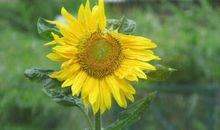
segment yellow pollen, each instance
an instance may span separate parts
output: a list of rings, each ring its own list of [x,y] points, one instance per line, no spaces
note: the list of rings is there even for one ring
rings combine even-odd
[[[108,75],[112,74],[118,67],[123,56],[122,55],[121,50],[121,46],[119,42],[111,36],[109,34],[105,35],[104,35],[100,33],[95,33],[91,35],[91,36],[83,45],[81,53],[79,55],[79,62],[81,66],[81,69],[85,71],[88,75],[98,78],[103,78]]]

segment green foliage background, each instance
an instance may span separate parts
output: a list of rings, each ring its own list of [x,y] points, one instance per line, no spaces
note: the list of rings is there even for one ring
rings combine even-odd
[[[168,79],[164,81],[143,81],[134,84],[138,90],[137,98],[143,97],[150,91],[149,87],[154,86],[168,86],[174,83],[173,91],[164,92],[159,89],[157,98],[154,102],[150,111],[143,115],[142,119],[127,130],[133,130],[137,127],[141,130],[199,130],[216,129],[220,128],[220,107],[218,103],[220,74],[219,64],[220,46],[219,42],[220,28],[220,8],[218,4],[203,0],[194,2],[189,0],[182,2],[181,1],[173,3],[161,0],[157,2],[148,1],[140,5],[135,3],[119,4],[108,4],[106,13],[109,18],[119,18],[124,15],[137,22],[137,28],[134,34],[149,37],[158,44],[157,53],[162,59],[161,63],[179,70]],[[50,61],[44,56],[49,52],[49,48],[42,45],[46,42],[36,34],[36,24],[38,17],[43,17],[49,19],[54,19],[60,12],[60,7],[64,6],[75,15],[79,6],[82,1],[70,0],[12,0],[10,1],[4,0],[0,2],[0,103],[0,130],[65,130],[81,130],[87,125],[78,109],[74,108],[66,108],[59,105],[50,100],[41,90],[41,86],[26,79],[23,75],[24,70],[31,67],[48,68],[58,69],[58,64]],[[104,114],[105,125],[117,118],[114,115],[122,109],[115,106],[112,110]],[[199,93],[202,89],[214,86],[218,86],[211,98],[206,92]],[[196,91],[189,92],[174,91],[177,88],[182,87],[192,89],[196,87]],[[214,108],[211,107],[214,103]]]

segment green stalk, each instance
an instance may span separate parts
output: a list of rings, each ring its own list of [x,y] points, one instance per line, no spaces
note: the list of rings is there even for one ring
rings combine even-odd
[[[95,130],[101,130],[102,126],[102,123],[101,114],[99,110],[95,115]]]

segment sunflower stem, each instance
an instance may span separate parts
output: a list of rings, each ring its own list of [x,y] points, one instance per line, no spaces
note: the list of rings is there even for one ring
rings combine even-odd
[[[102,120],[100,111],[98,111],[95,115],[95,130],[101,130],[102,126]]]

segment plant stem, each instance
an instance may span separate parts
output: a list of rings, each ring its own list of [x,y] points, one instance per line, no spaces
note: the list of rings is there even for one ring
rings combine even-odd
[[[102,126],[101,125],[102,123],[101,114],[99,110],[95,115],[95,130],[101,130]]]

